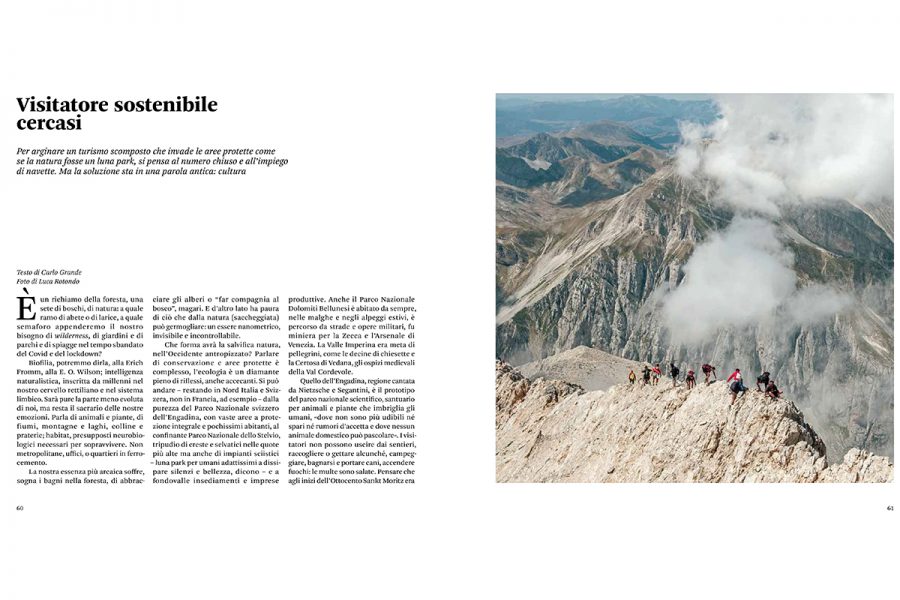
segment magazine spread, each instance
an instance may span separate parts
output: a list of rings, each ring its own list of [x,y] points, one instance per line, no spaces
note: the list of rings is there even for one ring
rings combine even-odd
[[[5,161],[0,179],[6,308],[2,419],[0,598],[458,598],[818,596],[894,596],[897,528],[894,453],[894,130],[896,10],[878,2],[791,4],[540,2],[453,3],[125,2],[49,2],[3,5]]]

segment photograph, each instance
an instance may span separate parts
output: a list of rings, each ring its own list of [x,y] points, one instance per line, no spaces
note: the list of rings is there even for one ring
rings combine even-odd
[[[893,270],[893,94],[549,94],[505,93],[496,95],[496,474],[497,482],[888,482],[893,480]]]

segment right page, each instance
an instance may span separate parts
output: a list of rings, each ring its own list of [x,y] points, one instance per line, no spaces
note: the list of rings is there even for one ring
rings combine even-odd
[[[894,448],[893,371],[893,96],[889,94],[501,94],[497,96],[497,318],[497,481],[560,482],[817,482],[879,483],[892,481]]]

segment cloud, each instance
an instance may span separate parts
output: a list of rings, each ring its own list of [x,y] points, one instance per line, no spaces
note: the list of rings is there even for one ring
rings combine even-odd
[[[788,326],[813,324],[829,318],[849,306],[852,301],[850,296],[827,286],[819,284],[814,284],[800,289],[790,297],[789,302],[785,303],[784,317]]]
[[[721,330],[739,331],[748,326],[773,324],[784,331],[825,321],[849,306],[852,301],[850,295],[821,284],[798,287],[798,279],[794,269],[794,256],[784,248],[777,236],[777,230],[771,222],[758,217],[737,217],[725,230],[712,234],[707,241],[696,249],[684,267],[684,279],[679,286],[664,291],[659,299],[663,321],[673,341],[688,346],[697,346],[714,339]]]
[[[698,176],[716,182],[713,200],[732,205],[737,215],[731,225],[698,246],[684,267],[684,278],[680,286],[663,291],[661,305],[664,322],[674,341],[693,345],[715,337],[721,329],[735,330],[763,322],[776,322],[781,329],[824,321],[849,305],[850,296],[821,284],[798,289],[793,257],[779,239],[772,221],[779,216],[781,207],[788,204],[811,204],[840,198],[859,205],[893,198],[893,111],[891,95],[738,95],[717,97],[721,117],[708,125],[681,123],[682,144],[676,151],[676,168],[683,177]]]
[[[730,327],[737,329],[769,318],[790,299],[796,290],[797,278],[793,270],[793,256],[783,248],[776,235],[775,226],[760,218],[737,217],[723,232],[712,234],[708,240],[696,249],[684,267],[684,281],[664,297],[661,306],[662,316],[674,341],[689,345],[700,343],[714,337],[719,330]]]
[[[709,125],[682,124],[683,143],[676,152],[678,172],[684,176],[699,175],[714,179],[719,185],[716,199],[742,210],[775,216],[779,206],[788,203],[818,202],[831,199],[843,199],[856,203],[868,203],[893,197],[893,103],[891,95],[833,94],[811,95],[738,95],[717,97],[722,117]]]

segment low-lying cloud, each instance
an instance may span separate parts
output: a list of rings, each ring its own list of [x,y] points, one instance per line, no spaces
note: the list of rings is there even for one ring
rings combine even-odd
[[[788,325],[815,322],[831,316],[849,303],[847,296],[825,286],[817,285],[798,289],[793,255],[783,247],[771,222],[755,217],[737,217],[724,231],[715,233],[696,249],[684,267],[685,276],[682,283],[664,296],[660,311],[674,341],[688,345],[700,344],[714,337],[720,330],[728,328],[736,329],[777,319]]]

